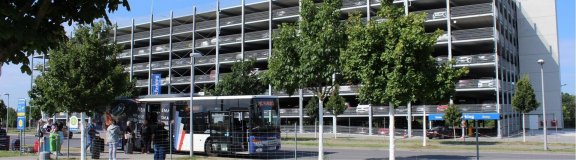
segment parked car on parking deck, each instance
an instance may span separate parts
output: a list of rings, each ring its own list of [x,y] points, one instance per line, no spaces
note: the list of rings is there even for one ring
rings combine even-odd
[[[370,105],[358,105],[356,108],[356,112],[362,113],[364,112],[368,112],[370,108]]]

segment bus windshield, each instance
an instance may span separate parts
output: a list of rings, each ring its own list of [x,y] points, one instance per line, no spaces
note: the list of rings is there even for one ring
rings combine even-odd
[[[255,103],[252,114],[253,129],[254,129],[258,132],[268,132],[273,131],[279,129],[280,126],[278,109],[277,102],[273,99],[254,99]]]

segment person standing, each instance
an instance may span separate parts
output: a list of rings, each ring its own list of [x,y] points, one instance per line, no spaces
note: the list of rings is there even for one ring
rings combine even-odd
[[[125,132],[124,130],[125,147],[125,153],[128,154],[132,154],[133,142],[133,137],[134,133],[132,128],[131,121],[127,121],[126,128]]]
[[[109,160],[116,160],[116,144],[120,139],[121,134],[121,130],[119,126],[117,125],[115,120],[114,120],[110,117],[111,118],[107,118],[107,126],[108,124],[107,131],[107,142],[109,149]]]
[[[144,154],[148,154],[151,147],[150,148],[151,142],[151,136],[152,132],[151,127],[148,120],[144,120],[144,122],[142,126],[141,136],[143,140],[143,144],[141,152]]]
[[[53,126],[49,136],[50,148],[50,150],[51,152],[57,154],[55,155],[60,155],[59,151],[60,149],[60,136],[57,131],[57,128]]]
[[[59,136],[59,142],[57,154],[61,156],[62,155],[61,150],[64,139],[63,124],[61,123],[57,123],[56,125],[56,129]]]
[[[93,139],[96,135],[96,131],[94,127],[95,127],[93,123],[95,122],[89,123],[87,119],[86,122],[85,120],[86,124],[88,124],[86,129],[87,133],[86,140],[87,144],[86,142],[86,147],[84,148],[89,149],[87,148],[92,147]]]
[[[164,123],[162,122],[158,122],[158,123],[155,130],[153,135],[154,151],[154,160],[164,160],[165,158],[166,153],[166,149],[168,146],[168,132],[164,127]]]

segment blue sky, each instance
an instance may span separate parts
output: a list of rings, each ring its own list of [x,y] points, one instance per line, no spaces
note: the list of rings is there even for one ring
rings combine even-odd
[[[134,0],[130,3],[132,11],[128,12],[124,8],[110,15],[112,21],[117,22],[120,27],[129,25],[133,17],[137,23],[149,22],[151,9],[155,15],[155,19],[164,19],[169,17],[171,9],[174,13],[175,17],[185,15],[192,14],[193,5],[197,7],[198,12],[213,10],[216,8],[215,0],[166,0],[162,1],[158,0],[142,0],[136,1]],[[574,0],[557,0],[558,33],[561,69],[561,83],[567,85],[562,87],[562,91],[574,94],[576,90],[575,85],[576,81],[575,58],[576,31],[575,24],[575,7],[576,5]],[[8,98],[2,94],[6,93],[10,93],[10,106],[13,107],[17,105],[17,98],[28,98],[27,92],[30,88],[31,80],[30,76],[20,72],[19,66],[13,65],[4,65],[0,79],[0,94],[2,100]],[[221,0],[222,7],[236,6],[241,4],[241,0]],[[247,5],[248,4],[263,0],[246,0]],[[41,63],[41,60],[37,59],[33,62],[36,64]]]

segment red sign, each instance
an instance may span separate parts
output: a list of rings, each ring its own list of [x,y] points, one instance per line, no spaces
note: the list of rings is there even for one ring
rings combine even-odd
[[[441,106],[437,106],[437,112],[444,112],[448,107],[448,105],[439,105]]]

